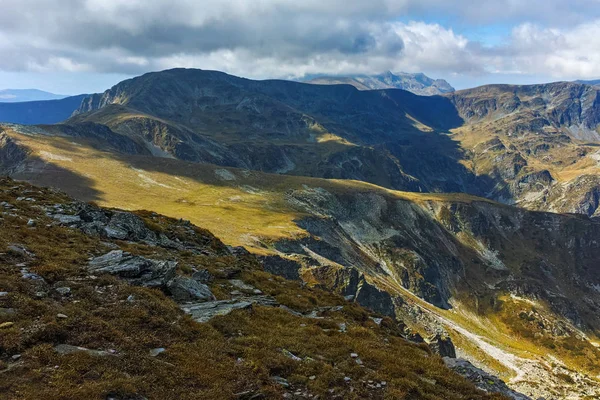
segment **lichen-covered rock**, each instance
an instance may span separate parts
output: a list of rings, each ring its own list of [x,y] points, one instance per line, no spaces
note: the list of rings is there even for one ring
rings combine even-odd
[[[251,297],[246,297],[229,300],[225,300],[197,303],[181,305],[182,310],[193,318],[196,322],[206,322],[215,317],[229,314],[230,313],[235,310],[251,308],[253,304],[274,307],[279,305],[273,298],[266,296],[253,296]]]
[[[118,276],[126,280],[131,284],[148,287],[162,287],[175,276],[175,270],[178,262],[170,261],[162,261],[149,259],[139,256],[135,256],[121,250],[114,250],[104,255],[90,260],[88,267],[88,272],[96,274],[105,273]]]
[[[166,286],[167,289],[176,302],[188,302],[195,301],[197,302],[215,300],[215,298],[208,286],[193,279],[181,276],[177,276],[169,281]]]

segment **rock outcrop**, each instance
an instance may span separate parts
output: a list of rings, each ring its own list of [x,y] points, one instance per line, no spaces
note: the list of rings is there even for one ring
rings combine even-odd
[[[176,272],[177,262],[173,261],[162,261],[149,259],[139,256],[135,256],[121,250],[114,250],[104,255],[90,260],[88,269],[90,273],[97,274],[108,274],[115,275],[126,280],[131,284],[140,286],[161,288],[166,286],[175,276]],[[179,293],[178,285],[175,284],[171,286]]]

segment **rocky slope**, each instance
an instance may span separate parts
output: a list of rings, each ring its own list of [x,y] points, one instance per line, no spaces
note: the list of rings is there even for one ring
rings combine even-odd
[[[349,86],[325,86],[283,81],[252,81],[213,71],[179,69],[149,74],[121,83],[104,93],[92,96],[84,101],[78,112],[67,124],[74,128],[84,121],[105,124],[116,133],[128,136],[150,150],[156,149],[162,154],[188,161],[203,162],[248,169],[305,176],[362,180],[392,188],[419,191],[480,191],[476,178],[458,162],[460,151],[445,135],[436,134],[461,125],[462,121],[449,100],[438,97],[419,97],[403,91],[361,92]]]
[[[312,79],[306,82],[313,84],[329,85],[338,84],[348,84],[353,86],[360,90],[399,89],[405,90],[415,94],[425,96],[438,95],[446,93],[454,92],[455,89],[446,81],[442,79],[433,79],[421,73],[407,73],[403,72],[395,73],[388,71],[382,74],[368,76],[330,77],[325,76]]]
[[[469,124],[488,122],[490,128],[494,128],[496,133],[501,133],[508,136],[521,136],[525,134],[553,135],[564,133],[575,139],[597,142],[600,138],[597,128],[600,121],[600,98],[598,89],[588,85],[565,82],[559,82],[548,84],[522,86],[502,85],[491,85],[460,91],[448,96],[456,106],[461,116]]]
[[[391,191],[364,183],[267,174],[203,164],[185,163],[178,160],[116,153],[108,145],[98,151],[83,137],[55,137],[29,131],[27,135],[8,130],[5,134],[27,157],[13,168],[15,177],[62,188],[84,199],[92,199],[106,205],[139,209],[152,209],[177,218],[186,217],[220,234],[229,244],[242,244],[261,257],[265,270],[334,292],[384,315],[397,318],[424,335],[449,334],[457,344],[458,353],[479,367],[497,374],[527,395],[563,399],[565,393],[575,393],[575,398],[596,395],[599,351],[595,347],[599,322],[597,316],[600,282],[596,262],[599,256],[597,239],[600,224],[586,217],[532,212],[464,195],[421,194]],[[113,253],[114,258],[128,262],[128,256]],[[202,307],[192,307],[190,313],[207,311]],[[218,303],[215,307],[228,307],[230,303]]]
[[[35,399],[42,391],[47,399],[80,398],[119,399],[210,399],[324,398],[357,399],[361,398],[504,399],[500,394],[487,394],[450,370],[432,349],[440,349],[438,341],[429,346],[408,341],[400,322],[376,314],[336,296],[264,273],[257,259],[240,248],[228,248],[208,232],[181,220],[174,220],[149,212],[134,214],[81,203],[55,192],[4,179],[0,183],[0,383],[2,393],[12,399]],[[493,389],[512,395],[507,387]]]
[[[594,215],[598,209],[597,194],[597,142],[600,138],[598,131],[600,119],[600,99],[597,88],[587,85],[563,82],[553,84],[524,86],[495,85],[457,92],[450,97],[467,124],[455,131],[455,137],[467,152],[465,163],[478,175],[486,175],[495,183],[494,188],[487,193],[487,197],[533,209]]]

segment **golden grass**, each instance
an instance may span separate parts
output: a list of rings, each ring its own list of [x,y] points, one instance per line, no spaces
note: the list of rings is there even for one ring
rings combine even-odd
[[[291,189],[302,189],[307,185],[314,188],[320,187],[335,192],[364,191],[374,191],[400,199],[417,202],[436,201],[470,202],[487,200],[463,194],[412,193],[388,190],[372,184],[356,181],[322,179],[270,174],[201,164],[187,163],[176,160],[147,157],[130,157],[125,161],[114,154],[96,149],[85,140],[60,137],[37,137],[8,132],[9,135],[46,163],[33,167],[43,170],[25,173],[15,176],[41,185],[56,186],[67,192],[85,200],[92,200],[103,206],[132,210],[143,209],[152,210],[171,217],[187,219],[193,223],[207,228],[225,242],[232,245],[243,245],[258,253],[267,253],[271,250],[265,244],[283,238],[296,238],[307,234],[294,223],[305,215],[293,207],[285,200],[285,193]],[[76,177],[84,177],[88,182],[86,187],[78,180],[71,177],[71,173]]]

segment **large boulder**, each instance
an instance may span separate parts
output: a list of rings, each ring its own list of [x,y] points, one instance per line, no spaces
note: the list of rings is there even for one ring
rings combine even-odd
[[[88,270],[90,273],[99,274],[105,273],[117,276],[126,280],[131,284],[148,287],[162,287],[175,277],[175,273],[177,262],[173,261],[168,261],[154,260],[139,256],[135,256],[121,250],[114,250],[104,255],[93,259],[88,263]]]
[[[215,298],[208,286],[193,279],[181,276],[176,276],[167,283],[166,288],[176,302],[189,302],[193,301],[198,302],[215,300]]]
[[[454,344],[448,336],[439,334],[437,334],[428,339],[428,344],[432,351],[442,357],[456,358],[456,352]]]
[[[355,296],[355,301],[362,306],[381,314],[395,318],[395,305],[392,296],[387,292],[379,289],[373,285],[367,282],[363,275],[361,276]]]

